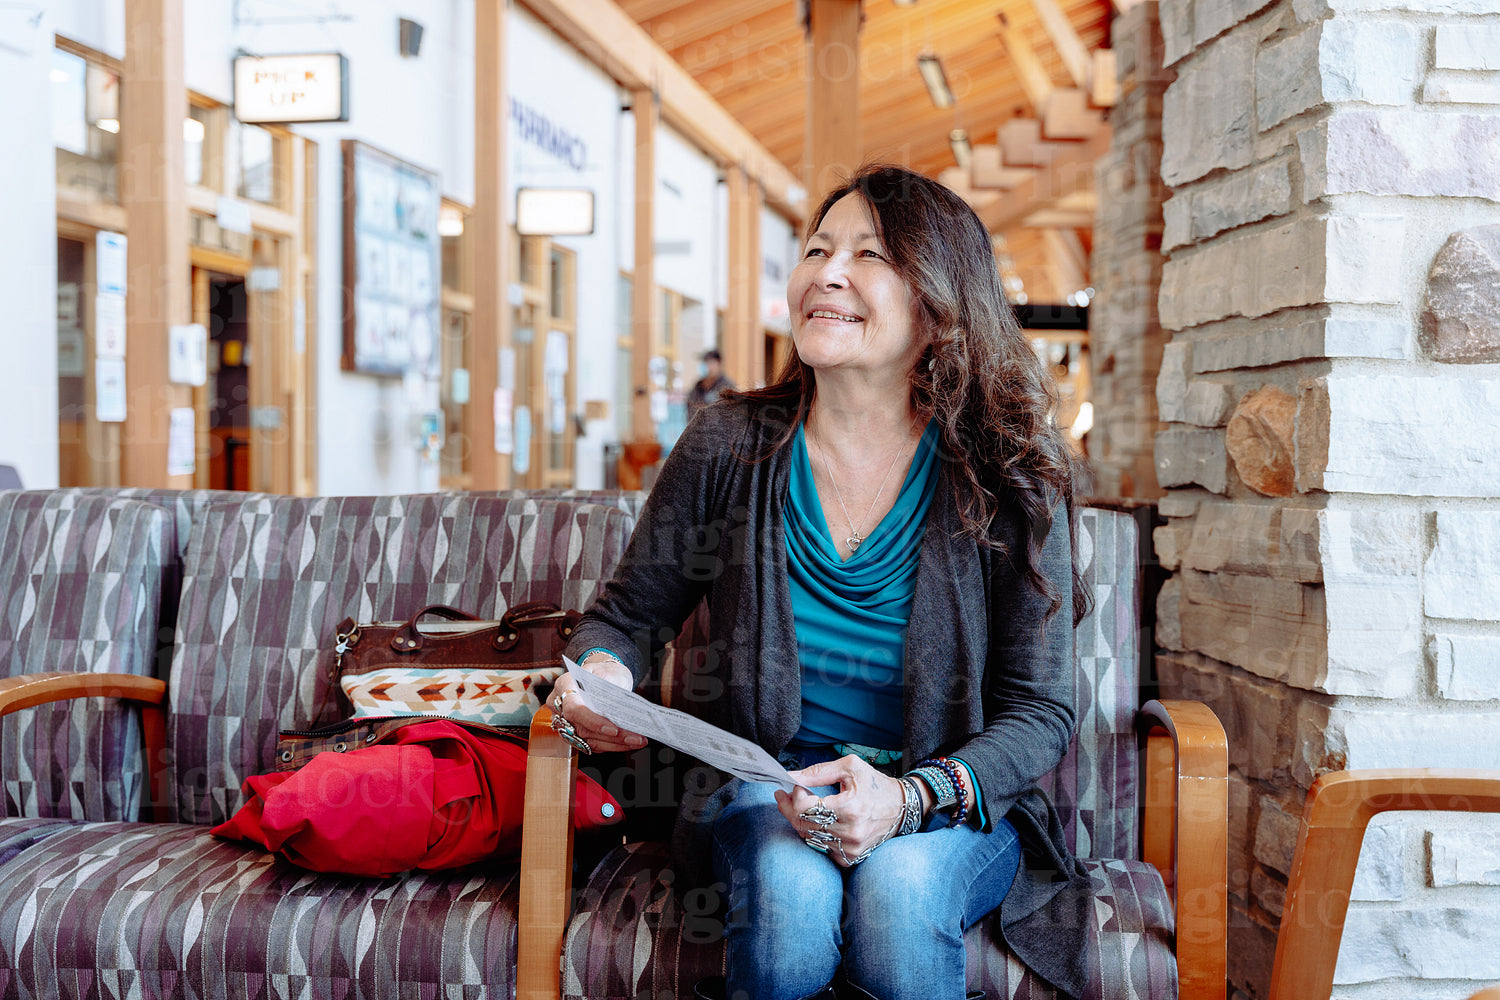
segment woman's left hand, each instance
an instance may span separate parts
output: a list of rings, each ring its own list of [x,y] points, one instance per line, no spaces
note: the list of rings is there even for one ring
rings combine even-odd
[[[899,781],[882,773],[858,756],[848,755],[836,760],[820,763],[789,774],[800,785],[789,795],[779,789],[776,793],[778,808],[804,840],[827,847],[826,854],[840,867],[851,867],[891,835],[898,823],[904,802],[904,795]],[[820,799],[806,789],[828,785],[837,785],[837,793]],[[820,813],[815,807],[821,805],[829,813]]]

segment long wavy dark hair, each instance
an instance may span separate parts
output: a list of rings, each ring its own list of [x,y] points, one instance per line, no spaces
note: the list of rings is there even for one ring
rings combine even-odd
[[[1041,550],[1057,502],[1064,499],[1074,532],[1073,612],[1075,624],[1087,612],[1088,596],[1078,575],[1072,455],[1051,418],[1058,401],[1056,388],[1017,324],[1002,287],[989,233],[966,202],[938,182],[894,165],[872,164],[827,195],[809,221],[804,240],[816,232],[832,206],[847,195],[857,194],[869,209],[888,259],[913,292],[920,328],[930,339],[908,376],[912,401],[919,412],[932,414],[940,426],[943,456],[951,462],[962,530],[979,544],[998,548],[988,529],[1007,498],[1018,505],[1028,523],[1025,576],[1050,603],[1049,617],[1061,608],[1063,597],[1038,568]],[[814,374],[794,349],[771,385],[739,395],[777,407],[792,417],[771,451],[783,446],[806,418],[815,396]]]

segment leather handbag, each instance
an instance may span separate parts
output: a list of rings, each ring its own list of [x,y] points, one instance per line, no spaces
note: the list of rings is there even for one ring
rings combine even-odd
[[[582,614],[543,602],[531,602],[508,609],[498,621],[481,619],[446,605],[423,607],[405,622],[358,623],[347,617],[336,629],[331,685],[355,716],[438,714],[498,726],[526,726],[562,671],[561,656]],[[431,615],[443,621],[422,621]]]

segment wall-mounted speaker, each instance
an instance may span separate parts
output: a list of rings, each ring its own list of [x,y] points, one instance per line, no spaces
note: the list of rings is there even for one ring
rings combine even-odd
[[[399,19],[399,54],[404,57],[415,57],[419,55],[424,25],[404,17]]]

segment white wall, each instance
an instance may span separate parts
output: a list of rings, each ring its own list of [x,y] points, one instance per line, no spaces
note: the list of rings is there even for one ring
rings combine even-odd
[[[319,142],[319,201],[317,382],[318,492],[325,494],[393,493],[437,488],[437,467],[418,458],[412,423],[425,405],[411,397],[401,380],[342,371],[343,138],[357,139],[438,174],[444,195],[468,202],[472,200],[472,95],[455,102],[456,89],[472,89],[472,3],[420,4],[395,0],[373,0],[335,7],[347,20],[320,23],[311,15],[306,23],[260,23],[288,15],[285,5],[244,3],[231,47],[219,57],[227,66],[236,47],[258,54],[337,50],[349,58],[349,122],[296,126],[297,132]],[[397,52],[398,19],[405,15],[424,27],[419,56],[406,59]],[[467,142],[454,140],[455,130],[467,134]]]
[[[511,116],[506,140],[508,153],[507,214],[513,221],[515,192],[520,187],[586,188],[595,196],[595,229],[591,235],[558,238],[558,244],[575,252],[577,272],[575,371],[577,408],[581,411],[586,400],[603,400],[616,407],[615,390],[619,259],[617,245],[632,238],[633,212],[621,213],[615,167],[620,158],[621,95],[615,82],[523,9],[512,7],[507,32],[507,85],[513,107],[569,137],[570,156],[562,156],[539,140],[539,129],[525,129]],[[582,489],[603,487],[603,445],[617,438],[613,411],[607,419],[589,422],[575,446],[575,485]]]
[[[4,319],[0,323],[0,369],[10,374],[9,384],[0,395],[0,463],[15,466],[27,488],[49,488],[58,485],[55,170],[49,102],[19,98],[23,95],[49,94],[54,26],[47,7],[0,10],[0,93],[12,96],[0,106],[0,130],[10,147],[0,159],[0,198],[3,202],[4,239],[0,239],[0,302],[4,302]]]

